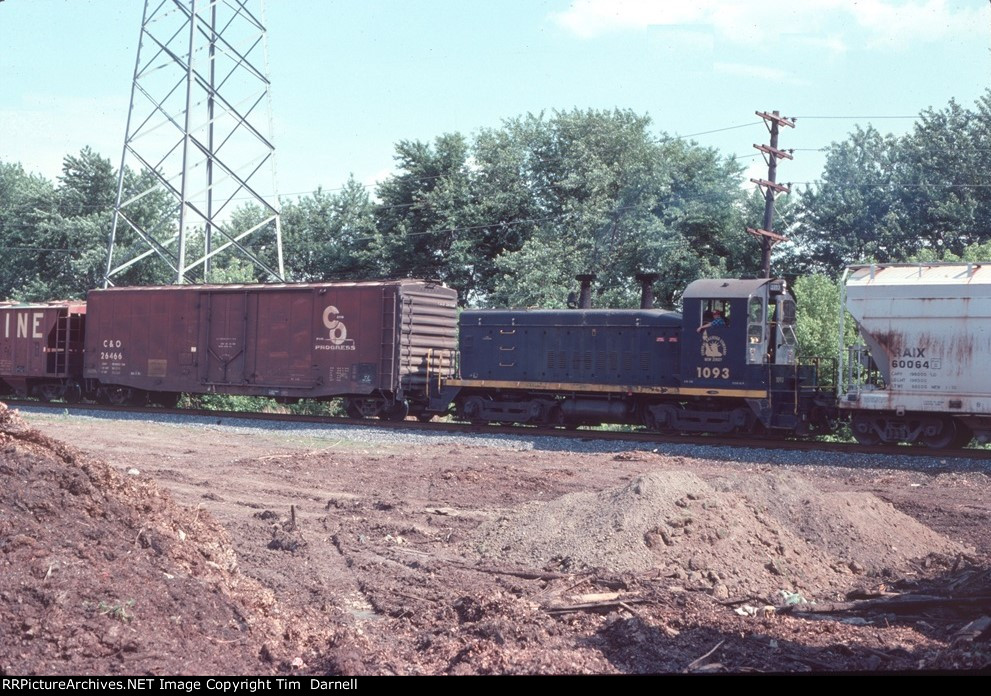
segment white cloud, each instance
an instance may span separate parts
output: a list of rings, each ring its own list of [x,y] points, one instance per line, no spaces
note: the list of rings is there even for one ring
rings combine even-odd
[[[985,31],[989,20],[987,3],[964,7],[946,0],[802,0],[789,5],[742,3],[737,0],[684,0],[677,2],[654,0],[573,0],[568,10],[550,15],[552,20],[580,38],[593,38],[610,32],[676,25],[706,25],[711,27],[722,40],[744,44],[758,41],[769,32],[799,34],[814,40],[808,43],[836,52],[851,43],[850,32],[859,30],[856,41],[874,47],[903,48],[919,42],[929,42],[954,37],[977,35]]]
[[[971,7],[964,9],[952,8],[946,0],[927,0],[923,2],[894,3],[889,0],[861,0],[842,6],[860,27],[868,32],[872,44],[905,46],[915,42],[928,42],[985,32],[988,24],[987,5],[982,3],[981,8]]]
[[[809,83],[805,80],[801,80],[787,71],[772,66],[735,63],[724,63],[716,62],[713,67],[716,72],[739,77],[753,78],[763,81],[783,84],[804,85]]]
[[[849,47],[847,43],[837,34],[826,36],[803,34],[796,34],[789,37],[793,40],[812,48],[822,49],[835,56],[841,55],[847,51]]]

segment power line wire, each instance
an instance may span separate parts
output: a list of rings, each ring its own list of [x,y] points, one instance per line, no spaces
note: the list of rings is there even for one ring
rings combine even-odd
[[[795,120],[799,119],[806,120],[844,120],[871,119],[875,120],[888,119],[918,119],[920,115],[913,115],[909,116],[897,115],[854,116],[840,115],[813,115],[811,116],[794,116],[789,118]]]
[[[676,136],[669,138],[678,140],[693,137],[737,129],[749,127],[753,127],[763,125],[758,121],[742,124],[741,124],[689,134]]]

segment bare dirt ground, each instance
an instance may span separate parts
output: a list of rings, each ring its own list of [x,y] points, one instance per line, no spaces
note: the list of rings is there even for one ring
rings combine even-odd
[[[489,446],[372,444],[358,440],[301,440],[281,431],[234,432],[224,429],[44,416],[25,417],[0,410],[0,673],[318,673],[381,674],[607,673],[988,669],[991,664],[990,478],[984,473],[807,466],[777,467],[693,459],[641,451],[600,454],[508,450]]]

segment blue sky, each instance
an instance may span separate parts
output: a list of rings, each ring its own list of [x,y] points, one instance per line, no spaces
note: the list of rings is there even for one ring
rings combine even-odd
[[[858,124],[872,123],[884,132],[905,132],[920,109],[943,106],[952,98],[969,107],[991,85],[991,6],[984,0],[806,0],[762,4],[724,0],[405,0],[270,0],[266,1],[279,193],[291,196],[341,185],[351,173],[366,184],[386,176],[393,166],[393,144],[400,139],[429,139],[454,130],[469,134],[523,113],[578,108],[629,109],[651,116],[658,132],[694,136],[695,141],[738,156],[757,173],[764,165],[750,147],[768,136],[753,111],[776,109],[799,120],[797,129],[783,131],[780,146],[799,149],[795,160],[779,166],[779,180],[801,182],[817,179],[825,158],[816,150],[844,137]],[[141,0],[6,0],[0,3],[0,160],[21,162],[27,170],[55,178],[63,156],[89,145],[118,164],[143,6]]]

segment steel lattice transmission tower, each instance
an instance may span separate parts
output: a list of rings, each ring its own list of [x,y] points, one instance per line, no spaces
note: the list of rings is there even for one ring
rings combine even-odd
[[[176,284],[192,279],[210,281],[212,261],[220,254],[241,254],[271,279],[284,280],[280,214],[275,186],[274,148],[271,135],[270,83],[266,73],[266,28],[260,18],[262,0],[145,0],[104,282],[112,285],[114,276],[155,254],[171,267]],[[175,216],[163,231],[161,221],[148,221],[139,213],[143,199],[152,194],[168,201]],[[232,225],[231,213],[245,202],[261,209],[261,217]],[[148,184],[125,196],[125,169],[147,172],[143,178]],[[119,234],[129,228],[140,240],[122,260]]]

